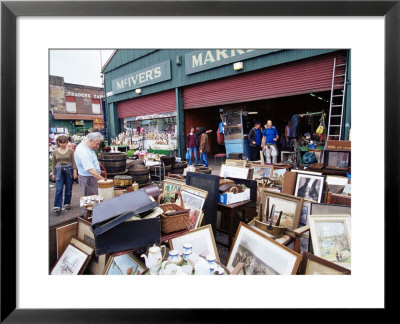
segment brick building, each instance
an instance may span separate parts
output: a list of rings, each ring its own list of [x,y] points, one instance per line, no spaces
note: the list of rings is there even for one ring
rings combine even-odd
[[[67,83],[65,83],[63,77],[49,75],[49,128],[61,132],[67,132],[71,134],[80,133],[89,129],[100,130],[104,129],[104,123],[102,105],[102,101],[104,98],[104,88],[96,87]]]

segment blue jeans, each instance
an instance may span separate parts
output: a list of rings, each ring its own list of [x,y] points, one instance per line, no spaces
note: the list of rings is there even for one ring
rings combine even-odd
[[[206,152],[202,153],[200,153],[200,160],[201,164],[204,164],[206,168],[207,166],[208,168],[209,163],[208,165],[208,156]]]
[[[54,203],[54,207],[62,208],[62,199],[64,188],[65,184],[64,205],[71,203],[72,192],[73,176],[73,170],[72,166],[68,167],[57,165],[55,169],[56,191]]]
[[[198,164],[197,151],[197,147],[189,147],[189,150],[188,150],[190,158],[189,159],[189,165],[192,165],[192,153],[194,154],[195,160],[195,164]]]

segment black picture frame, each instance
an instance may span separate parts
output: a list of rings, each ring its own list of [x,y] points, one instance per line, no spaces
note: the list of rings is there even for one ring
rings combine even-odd
[[[398,226],[388,226],[386,214],[389,209],[391,215],[399,215],[399,205],[391,203],[398,200],[399,158],[394,152],[399,152],[399,134],[400,78],[399,72],[400,42],[400,1],[284,1],[158,1],[100,2],[78,1],[1,1],[1,195],[1,307],[0,320],[9,323],[25,323],[35,322],[59,323],[114,322],[125,323],[133,321],[140,322],[160,321],[165,322],[176,322],[178,317],[180,322],[219,321],[226,321],[228,315],[233,317],[244,311],[239,309],[221,311],[210,315],[210,311],[180,309],[178,316],[175,309],[164,310],[158,313],[153,310],[77,309],[16,309],[16,181],[16,147],[7,145],[7,139],[13,137],[16,127],[16,20],[18,16],[207,16],[372,16],[385,18],[385,128],[384,133],[385,159],[385,249],[392,248],[389,240],[399,232]],[[388,273],[390,267],[385,266],[386,283],[396,278]],[[385,309],[393,305],[389,298],[385,298]],[[254,317],[258,311],[251,310]]]

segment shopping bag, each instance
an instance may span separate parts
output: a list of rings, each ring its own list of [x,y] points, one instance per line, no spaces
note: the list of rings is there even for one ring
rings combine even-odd
[[[190,155],[188,150],[186,153],[186,157],[185,158],[186,160],[190,160]]]

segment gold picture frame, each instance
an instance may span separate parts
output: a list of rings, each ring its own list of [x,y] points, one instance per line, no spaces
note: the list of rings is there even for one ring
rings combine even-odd
[[[135,256],[130,253],[126,253],[121,255],[115,256],[111,256],[108,260],[104,271],[104,275],[140,275],[146,270],[146,266]]]
[[[226,159],[225,164],[226,165],[231,166],[242,167],[246,167],[247,161],[245,160]]]

